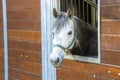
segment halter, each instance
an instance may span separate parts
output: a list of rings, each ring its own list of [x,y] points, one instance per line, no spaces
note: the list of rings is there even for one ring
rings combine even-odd
[[[57,44],[53,45],[53,49],[54,47],[58,47],[61,48],[64,52],[65,50],[65,52],[70,50],[70,47],[74,44],[77,34],[77,32],[76,32],[74,27],[74,36],[70,44],[66,47],[62,46],[63,45]]]

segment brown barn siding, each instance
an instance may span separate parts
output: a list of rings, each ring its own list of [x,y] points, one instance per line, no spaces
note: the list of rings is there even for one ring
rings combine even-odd
[[[3,42],[4,44],[3,37],[3,21],[2,17],[3,19],[2,10],[2,0],[0,0],[0,80],[4,80],[4,47]]]
[[[62,68],[57,69],[57,80],[120,80],[120,48],[120,16],[120,0],[101,0],[101,64],[97,64],[87,63],[78,62],[70,60],[64,60],[62,67]]]
[[[9,54],[9,79],[12,80],[16,79],[23,80],[41,80],[42,68],[41,67],[41,45],[40,22],[40,0],[7,0],[7,14],[8,22],[7,20],[8,26],[8,36]]]

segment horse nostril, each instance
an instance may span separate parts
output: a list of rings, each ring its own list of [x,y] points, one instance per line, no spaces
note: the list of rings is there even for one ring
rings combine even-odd
[[[59,62],[59,58],[55,59],[57,60],[51,60],[51,63],[56,64]]]
[[[56,63],[58,63],[59,62],[59,58],[57,58],[55,62]]]

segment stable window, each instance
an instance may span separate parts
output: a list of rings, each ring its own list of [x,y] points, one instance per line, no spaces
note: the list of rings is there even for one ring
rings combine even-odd
[[[98,32],[97,33],[98,37],[97,35],[98,45],[98,49],[97,47],[98,51],[97,56],[88,56],[74,55],[75,56],[68,55],[64,57],[67,59],[71,59],[80,61],[91,62],[96,63],[100,63],[100,16],[99,18],[100,14],[100,5],[98,5],[98,0],[58,0],[58,9],[61,11],[65,12],[69,9],[72,11],[73,15],[78,17],[85,22],[91,25],[94,29],[95,26]]]

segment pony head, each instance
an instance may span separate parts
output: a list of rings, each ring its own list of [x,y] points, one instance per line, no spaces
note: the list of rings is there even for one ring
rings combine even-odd
[[[52,52],[49,57],[51,62],[54,67],[60,67],[63,61],[64,56],[68,53],[66,52],[73,48],[75,41],[75,36],[74,25],[72,20],[73,16],[71,11],[69,9],[66,13],[64,12],[59,12],[55,9],[53,9],[53,16],[55,17],[55,21],[52,29],[52,35],[53,37],[52,41],[53,45]]]

